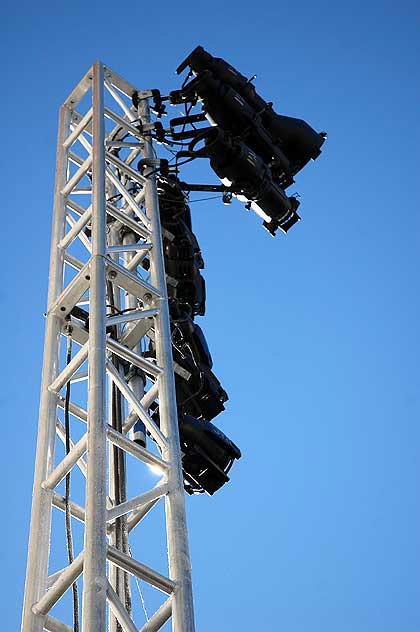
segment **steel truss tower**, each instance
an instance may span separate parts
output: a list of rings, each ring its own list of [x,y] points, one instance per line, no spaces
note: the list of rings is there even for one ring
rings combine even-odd
[[[49,612],[77,580],[81,587],[82,632],[138,631],[130,611],[130,575],[139,578],[167,594],[166,600],[139,630],[146,632],[159,630],[172,615],[172,631],[194,632],[192,592],[169,317],[158,203],[153,163],[155,155],[150,134],[149,91],[139,91],[138,111],[130,101],[136,89],[98,61],[72,92],[60,112],[44,360],[22,632],[70,632],[74,629]],[[130,556],[129,535],[163,496],[165,507],[168,561],[168,578]],[[84,524],[84,547],[63,569],[55,571],[50,561],[50,543],[54,536],[54,513],[59,511]],[[127,499],[125,455],[137,458],[139,472],[148,465],[158,467],[162,477],[154,487]],[[84,507],[56,490],[77,467],[86,478]],[[134,441],[129,432],[140,419],[148,434],[147,450]],[[147,336],[153,340],[157,360],[141,354]],[[62,418],[74,428],[85,424],[84,430],[70,439]],[[159,426],[148,413],[151,403],[159,402]],[[147,167],[141,175],[131,164],[139,157]],[[58,457],[57,438],[67,445],[63,458]],[[70,341],[76,351],[65,357]]]

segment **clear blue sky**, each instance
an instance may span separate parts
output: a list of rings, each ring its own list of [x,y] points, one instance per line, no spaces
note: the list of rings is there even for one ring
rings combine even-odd
[[[419,301],[418,297],[419,203],[418,175],[419,143],[418,87],[420,11],[416,2],[299,2],[295,3],[234,1],[159,3],[30,3],[25,0],[3,6],[0,44],[3,61],[2,138],[2,337],[3,367],[1,400],[3,457],[0,462],[3,485],[1,566],[2,628],[18,630],[25,569],[43,341],[58,107],[94,60],[100,59],[140,88],[176,89],[179,84],[173,70],[197,43],[228,60],[244,74],[257,74],[257,90],[282,113],[307,119],[315,128],[330,133],[322,156],[297,177],[303,221],[285,237],[271,238],[237,201],[227,208],[215,200],[192,205],[194,227],[204,252],[208,295],[206,316],[200,320],[212,352],[216,372],[230,396],[229,406],[216,423],[241,446],[243,458],[232,471],[232,482],[213,497],[187,498],[198,632],[416,632],[420,631],[419,472]],[[201,178],[213,180],[203,161]]]

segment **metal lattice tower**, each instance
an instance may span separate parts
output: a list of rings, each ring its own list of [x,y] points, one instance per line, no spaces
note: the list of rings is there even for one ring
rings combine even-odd
[[[171,337],[158,202],[153,166],[154,151],[150,135],[149,92],[140,90],[138,112],[130,100],[136,88],[97,61],[73,91],[60,110],[49,285],[40,412],[22,632],[70,632],[74,629],[50,614],[51,609],[79,578],[83,632],[138,631],[130,612],[130,575],[140,578],[169,596],[140,630],[146,632],[160,629],[172,615],[172,629],[177,632],[194,632],[193,604],[171,343]],[[133,530],[141,529],[142,520],[164,496],[169,570],[168,578],[130,556],[129,537]],[[66,510],[67,514],[84,525],[84,546],[71,563],[61,570],[51,572],[50,547],[54,526],[53,513]],[[125,454],[137,458],[140,478],[142,468],[148,465],[159,467],[163,476],[153,488],[127,499]],[[86,478],[84,506],[64,498],[56,489],[77,466]],[[140,418],[150,436],[146,450],[132,440],[130,431]],[[63,424],[63,408],[74,424],[87,425],[71,442]],[[141,356],[142,343],[148,337],[153,339],[157,360]],[[148,413],[151,402],[159,402],[160,427]],[[67,440],[69,448],[62,458],[56,458],[56,442]],[[142,176],[131,164],[138,157],[145,159],[148,166]],[[66,364],[64,351],[70,336],[76,351]],[[80,320],[80,307],[88,314],[88,325]],[[71,382],[72,397],[66,401],[66,389]],[[149,258],[148,271],[139,264]],[[125,156],[115,155],[117,147]]]

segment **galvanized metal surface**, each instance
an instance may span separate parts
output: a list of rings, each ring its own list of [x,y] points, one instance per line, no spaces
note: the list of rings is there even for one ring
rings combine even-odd
[[[97,61],[72,92],[60,111],[49,289],[39,426],[22,627],[22,632],[63,631],[73,629],[50,612],[78,577],[83,589],[81,616],[83,632],[159,630],[171,616],[173,632],[194,632],[193,601],[176,404],[169,315],[156,184],[153,176],[138,173],[131,164],[140,153],[143,158],[155,157],[151,138],[143,133],[150,128],[149,91],[141,92],[138,112],[131,103],[134,86]],[[66,511],[66,500],[56,486],[77,467],[86,479],[85,506],[70,500],[68,507],[72,519],[84,525],[84,547],[67,567],[49,570],[51,538],[55,542],[51,519],[52,511]],[[168,564],[168,577],[129,555],[127,538],[137,531],[163,495],[165,499]],[[171,595],[147,621],[134,622],[127,600],[131,589],[124,578],[130,574]],[[125,498],[125,468],[108,468],[109,455],[119,453],[134,456],[140,470],[150,465],[160,467],[161,478],[153,488]],[[66,441],[65,427],[60,417],[66,405],[62,390],[70,382],[86,394],[69,402],[69,413],[84,430],[70,440],[70,453],[55,460],[55,440]],[[140,418],[160,450],[140,447],[128,434]],[[112,386],[122,399],[120,430],[111,427],[108,403]],[[62,360],[62,340],[71,335],[77,348],[67,367]],[[156,361],[142,357],[142,337],[152,335],[157,354]],[[153,401],[159,402],[160,428],[150,416],[148,410]],[[73,310],[78,304],[89,311],[88,327]],[[126,376],[121,368],[127,362],[141,370]],[[112,285],[117,313],[109,307],[109,284]],[[150,280],[141,265],[147,256],[150,261]],[[122,139],[127,132],[134,137],[130,143]],[[117,149],[125,152],[125,159],[112,153]],[[140,115],[143,125],[141,130],[135,123]],[[118,523],[124,538],[116,537]],[[130,191],[127,182],[135,183],[136,189]],[[115,236],[124,227],[120,240]],[[119,369],[112,361],[118,357]],[[109,327],[116,333],[110,338]]]

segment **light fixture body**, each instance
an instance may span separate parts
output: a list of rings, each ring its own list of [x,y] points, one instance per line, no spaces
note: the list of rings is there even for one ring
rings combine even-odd
[[[264,226],[273,236],[277,229],[287,232],[300,218],[296,211],[299,205],[298,200],[285,194],[285,189],[295,182],[293,178],[310,160],[314,160],[320,155],[322,146],[326,138],[326,132],[316,132],[305,120],[278,114],[273,110],[272,103],[264,100],[257,92],[252,82],[253,78],[249,80],[224,60],[211,55],[199,45],[187,57],[176,70],[179,75],[187,66],[195,78],[176,93],[176,97],[201,102],[208,120],[219,127],[231,140],[224,138],[224,158],[216,145],[223,144],[220,138],[206,137],[206,149],[211,160],[211,166],[223,182],[230,181],[233,187],[242,189],[237,196],[262,217]],[[256,177],[251,185],[250,168],[246,161],[254,164]],[[263,177],[263,164],[267,169]]]
[[[206,492],[211,496],[229,480],[227,474],[235,461],[241,457],[241,453],[238,447],[222,432],[212,423],[200,420],[188,415],[180,415],[179,420],[179,426],[183,468],[185,480],[185,489],[189,494]]]

